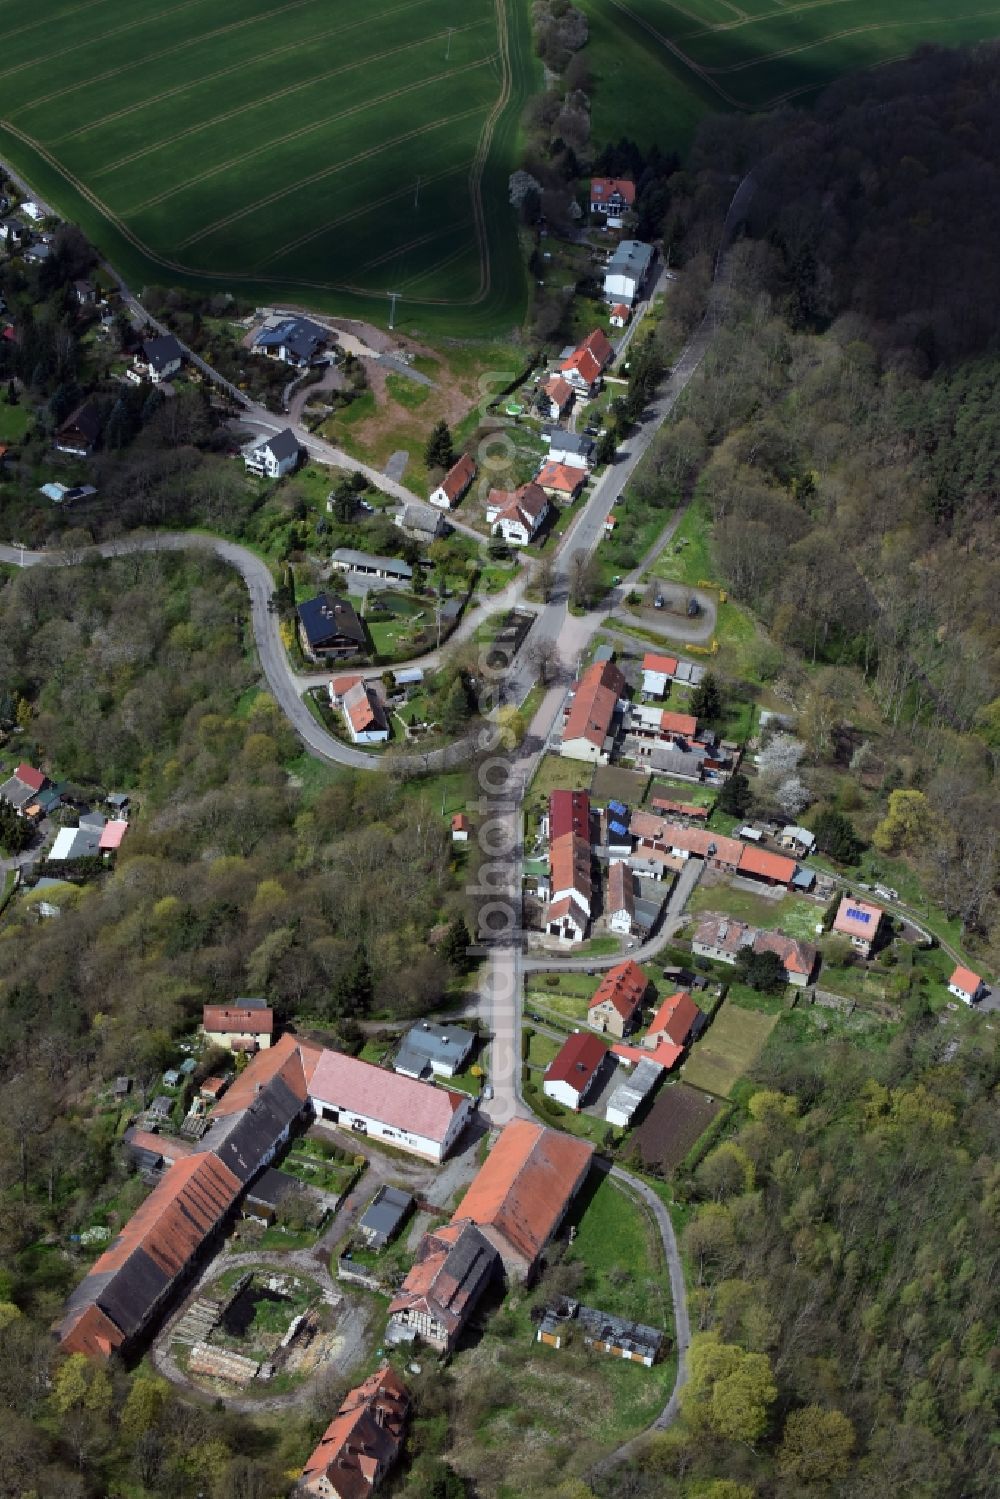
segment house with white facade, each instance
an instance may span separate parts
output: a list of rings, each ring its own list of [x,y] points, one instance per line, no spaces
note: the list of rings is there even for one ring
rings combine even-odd
[[[959,965],[954,970],[949,980],[948,991],[968,1005],[974,1005],[987,991],[987,986],[980,976],[966,967]]]
[[[429,500],[431,504],[441,509],[451,509],[458,505],[472,484],[477,471],[475,462],[469,455],[463,454],[452,467],[438,486],[430,493]]]
[[[592,439],[583,434],[572,432],[558,426],[550,426],[543,430],[542,438],[549,446],[548,458],[550,462],[588,471],[593,467],[594,444]]]
[[[609,1054],[607,1045],[590,1031],[577,1031],[570,1035],[546,1070],[543,1080],[543,1094],[566,1107],[578,1112],[604,1070]]]
[[[337,1124],[341,1129],[368,1136],[436,1163],[443,1161],[462,1133],[472,1114],[472,1101],[468,1094],[439,1085],[420,1081],[339,1052],[323,1050],[309,1081],[309,1098],[316,1117]]]
[[[641,296],[653,261],[654,251],[652,246],[636,240],[622,240],[605,268],[604,281],[604,298],[613,304],[625,304],[631,308]]]
[[[537,534],[549,512],[549,501],[544,491],[535,483],[528,483],[512,492],[495,489],[490,490],[486,508],[486,518],[492,534],[501,536],[512,545],[524,546],[529,544]]]
[[[247,471],[257,476],[277,480],[294,471],[298,464],[301,450],[292,428],[285,428],[279,433],[244,451],[243,457]]]
[[[136,355],[131,366],[126,371],[128,378],[138,384],[147,379],[155,385],[179,373],[184,359],[184,350],[174,335],[163,335],[144,341],[140,354]]]

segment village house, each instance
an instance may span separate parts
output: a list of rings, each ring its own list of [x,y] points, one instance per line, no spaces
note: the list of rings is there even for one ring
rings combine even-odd
[[[591,811],[589,795],[584,791],[572,791],[564,789],[555,789],[550,793],[548,811],[543,821],[546,833],[551,843],[569,833],[573,833],[589,842],[591,838]]]
[[[883,932],[884,913],[878,906],[856,899],[850,895],[845,895],[841,901],[832,928],[834,932],[849,938],[853,947],[865,958],[871,957],[879,945]]]
[[[583,941],[590,921],[592,901],[591,847],[588,837],[569,831],[550,840],[549,860],[550,868],[549,884],[550,898],[543,919],[546,933],[566,941]]]
[[[595,330],[559,365],[559,372],[575,391],[589,397],[595,394],[599,388],[602,375],[614,360],[614,348],[602,330]]]
[[[576,1031],[569,1036],[545,1071],[542,1088],[546,1096],[574,1111],[579,1111],[592,1088],[602,1072],[608,1057],[607,1047],[597,1036],[588,1031]]]
[[[608,891],[606,913],[609,928],[617,934],[627,936],[632,935],[635,918],[634,878],[626,860],[617,859],[610,862],[608,874]]]
[[[80,457],[89,457],[99,441],[103,425],[97,405],[93,400],[86,400],[78,406],[57,430],[54,444],[57,451]]]
[[[327,329],[308,318],[297,316],[286,318],[271,326],[262,328],[253,340],[253,351],[297,369],[304,369],[327,362],[329,350],[334,337]]]
[[[184,359],[184,350],[174,335],[160,335],[144,342],[142,348],[126,371],[127,378],[138,384],[146,380],[157,385],[180,372]]]
[[[614,178],[596,177],[591,180],[590,197],[590,211],[605,218],[608,228],[621,228],[624,214],[635,207],[636,189],[634,182],[626,178]]]
[[[333,566],[343,571],[386,580],[398,586],[409,586],[413,579],[413,568],[401,558],[370,554],[351,548],[336,548],[331,555],[331,562]]]
[[[668,691],[668,684],[674,677],[678,664],[677,658],[660,653],[646,652],[642,662],[642,671],[643,675],[642,692],[645,697],[663,698]]]
[[[550,378],[544,385],[538,401],[539,408],[543,416],[548,416],[552,421],[557,421],[566,415],[571,408],[575,397],[574,387],[562,376],[557,375]]]
[[[490,489],[486,507],[486,519],[493,535],[500,535],[511,545],[526,546],[534,539],[549,512],[549,503],[545,492],[535,483],[528,483],[512,492],[496,489]]]
[[[411,1341],[418,1336],[438,1352],[447,1353],[453,1349],[482,1295],[499,1276],[500,1260],[496,1249],[472,1223],[453,1223],[423,1235],[418,1247],[416,1258],[389,1307],[389,1319],[386,1336],[389,1343]]]
[[[622,1078],[608,1100],[605,1113],[606,1122],[618,1128],[627,1128],[631,1126],[637,1113],[658,1086],[664,1075],[664,1068],[651,1057],[641,1059],[631,1073]]]
[[[462,843],[468,843],[471,830],[471,824],[467,815],[463,813],[454,813],[451,819],[451,837],[453,842]]]
[[[299,639],[304,653],[312,661],[344,658],[364,652],[367,648],[367,634],[353,607],[348,601],[323,593],[297,606]]]
[[[948,985],[948,992],[960,999],[969,1006],[974,1005],[987,991],[987,986],[980,976],[966,967],[959,965],[952,972]]]
[[[0,799],[7,803],[21,816],[30,816],[30,809],[40,795],[49,784],[48,777],[42,772],[23,761],[16,768],[12,775],[0,785]]]
[[[395,1071],[414,1078],[437,1077],[453,1077],[463,1070],[471,1054],[476,1041],[475,1033],[461,1026],[427,1021],[422,1021],[404,1035],[393,1063]]]
[[[86,307],[96,305],[100,300],[100,294],[94,282],[87,278],[80,278],[73,281],[73,292],[78,305]]]
[[[757,929],[732,917],[709,912],[698,923],[691,937],[692,952],[711,961],[735,965],[743,948],[752,946]]]
[[[810,983],[819,959],[819,951],[815,946],[777,931],[760,930],[755,934],[752,945],[755,955],[771,951],[781,960],[785,973],[786,982],[797,988],[804,988]]]
[[[390,730],[382,703],[373,687],[363,680],[357,682],[344,693],[341,702],[344,719],[353,742],[357,744],[385,743],[390,738]]]
[[[202,1031],[210,1044],[236,1052],[257,1052],[271,1047],[274,1029],[274,1012],[263,999],[242,999],[234,1006],[208,1005],[203,1006]]]
[[[473,1100],[465,1093],[417,1080],[336,1051],[326,1050],[321,1054],[310,1081],[309,1098],[317,1118],[331,1121],[344,1130],[370,1137],[438,1164],[443,1161],[471,1118]]]
[[[681,743],[688,744],[696,740],[698,730],[697,719],[692,715],[665,710],[661,712],[660,725],[660,735],[669,743]]]
[[[573,503],[585,486],[587,479],[587,471],[548,460],[541,465],[534,482],[543,491],[547,498],[560,505],[567,505]]]
[[[561,1227],[576,1195],[589,1173],[593,1150],[591,1143],[526,1120],[517,1120],[506,1125],[452,1217],[452,1223],[473,1222],[500,1254],[507,1277],[528,1282],[538,1268],[545,1249]]]
[[[705,823],[711,811],[709,806],[693,802],[686,803],[653,795],[649,804],[654,811],[673,819],[689,820],[695,823]]]
[[[475,478],[477,470],[474,460],[467,454],[462,454],[429,497],[430,504],[441,509],[453,509],[458,505],[470,487]]]
[[[14,217],[10,217],[0,220],[0,240],[5,246],[9,253],[13,254],[23,246],[30,238],[30,232],[20,219]]]
[[[547,442],[549,450],[548,458],[550,462],[570,467],[589,471],[593,465],[594,444],[592,439],[582,434],[570,432],[563,428],[556,426],[547,428],[542,433],[543,441]]]
[[[636,240],[622,240],[605,268],[604,281],[604,298],[613,304],[624,303],[631,308],[641,296],[653,261],[654,253],[652,246]]]
[[[246,470],[254,476],[277,480],[294,471],[298,465],[301,453],[300,445],[291,428],[285,428],[280,432],[244,450],[243,455]]]
[[[388,1365],[384,1366],[346,1395],[337,1413],[304,1466],[299,1484],[300,1491],[320,1499],[368,1499],[400,1457],[411,1404],[407,1388]]]
[[[446,534],[448,527],[439,511],[423,504],[408,504],[394,514],[394,522],[405,534],[422,543],[428,545]]]
[[[582,673],[576,684],[562,730],[561,754],[568,758],[602,764],[609,763],[613,739],[612,730],[615,716],[624,700],[627,684],[619,668],[609,661],[596,661]]]
[[[625,328],[631,317],[631,311],[628,305],[624,303],[616,303],[611,309],[609,316],[609,321],[612,326],[621,329]]]
[[[700,1035],[706,1023],[705,1017],[687,990],[679,990],[663,1000],[642,1040],[642,1047],[655,1052],[663,1044],[683,1050]]]
[[[106,856],[118,851],[128,831],[129,825],[126,819],[114,819],[107,822],[100,833],[99,842],[99,852]]]
[[[621,1039],[640,1024],[643,1003],[649,987],[649,980],[639,965],[632,960],[628,960],[608,970],[602,978],[589,1003],[587,1020],[591,1027]]]
[[[807,829],[794,825],[790,825],[783,828],[779,840],[782,847],[788,849],[800,857],[806,857],[814,852],[816,840],[814,833]]]

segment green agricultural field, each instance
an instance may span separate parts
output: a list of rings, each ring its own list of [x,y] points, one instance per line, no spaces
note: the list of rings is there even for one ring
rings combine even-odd
[[[702,115],[710,110],[760,110],[796,100],[808,100],[841,74],[906,56],[925,42],[953,45],[975,42],[998,35],[998,14],[993,0],[972,0],[958,8],[942,0],[682,0],[577,0],[591,22],[588,58],[595,79],[594,138],[601,143],[627,135],[646,146],[655,141],[664,149],[684,149]]]
[[[264,301],[282,296],[386,319],[388,292],[401,293],[397,326],[481,333],[519,322],[525,292],[516,225],[507,203],[506,179],[514,164],[518,117],[536,79],[526,4],[518,0],[375,0],[359,8],[343,0],[167,0],[55,0],[42,10],[25,0],[0,0],[0,151],[43,197],[79,223],[131,279],[235,290]]]
[[[693,1087],[706,1090],[720,1097],[727,1097],[735,1084],[756,1062],[779,1015],[737,1007],[727,1001],[721,1007],[708,1030],[696,1044],[682,1069],[682,1081]]]

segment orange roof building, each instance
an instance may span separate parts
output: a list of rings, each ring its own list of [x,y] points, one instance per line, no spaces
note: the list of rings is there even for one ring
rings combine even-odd
[[[678,990],[662,1002],[642,1043],[644,1048],[654,1050],[663,1042],[683,1049],[698,1033],[704,1024],[704,1016],[687,990]]]
[[[748,876],[773,885],[779,884],[789,886],[795,875],[797,866],[795,861],[784,856],[775,854],[750,844],[744,844],[738,866],[738,873],[742,876]]]
[[[242,1182],[215,1154],[203,1151],[176,1162],[149,1196],[134,1213],[71,1296],[56,1331],[63,1351],[106,1360],[113,1352],[129,1352],[162,1309],[180,1277],[224,1221],[242,1189]]]
[[[554,416],[562,415],[572,403],[575,394],[572,386],[562,376],[554,376],[544,385],[544,392],[550,404],[550,411]]]
[[[853,946],[865,957],[869,957],[877,945],[881,932],[884,913],[880,907],[846,894],[841,901],[832,927],[833,931],[849,938]]]
[[[599,1030],[622,1037],[638,1023],[644,998],[649,988],[649,980],[640,966],[631,959],[612,967],[604,976],[588,1005],[588,1023]]]
[[[594,1148],[587,1142],[526,1120],[516,1120],[506,1126],[452,1217],[453,1224],[468,1221],[476,1224],[500,1255],[507,1275],[524,1281],[534,1273],[546,1247],[560,1227],[589,1171]]]
[[[202,1030],[212,1043],[233,1050],[250,1050],[265,1049],[271,1046],[274,1028],[274,1014],[272,1009],[263,1004],[230,1006],[216,1005],[206,1005],[203,1009]]]
[[[693,716],[677,712],[664,710],[661,717],[661,730],[666,735],[675,736],[687,739],[694,739],[697,733],[697,719]]]
[[[592,391],[599,381],[603,372],[614,359],[614,348],[602,330],[596,329],[559,365],[560,374],[577,390]]]
[[[563,463],[547,460],[542,465],[535,479],[535,483],[544,491],[547,496],[565,503],[574,501],[586,484],[586,471],[578,468],[572,468]]]
[[[451,509],[457,505],[471,486],[477,471],[475,462],[469,454],[463,454],[450,469],[440,484],[429,496],[430,503],[440,508]]]
[[[607,764],[609,757],[608,741],[616,709],[626,690],[625,678],[617,667],[611,661],[594,663],[584,671],[577,683],[562,732],[561,752],[565,757]]]
[[[948,987],[949,992],[970,1005],[976,1002],[988,988],[979,974],[959,964],[954,970],[949,980]]]
[[[389,1308],[389,1339],[395,1341],[408,1341],[417,1336],[441,1352],[449,1352],[454,1346],[481,1296],[499,1271],[499,1262],[496,1250],[473,1224],[452,1224],[422,1236],[416,1259]]]
[[[406,1387],[390,1367],[385,1365],[360,1385],[348,1392],[333,1420],[304,1466],[301,1482],[302,1490],[321,1499],[367,1499],[397,1460],[401,1451],[411,1403]]]

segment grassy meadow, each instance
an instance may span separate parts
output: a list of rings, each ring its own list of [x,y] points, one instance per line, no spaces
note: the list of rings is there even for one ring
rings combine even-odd
[[[341,0],[136,0],[126,9],[110,0],[54,0],[41,20],[28,0],[0,0],[0,92],[3,98],[0,150],[40,193],[83,227],[134,280],[208,283],[261,296],[294,294],[320,305],[384,313],[388,291],[402,294],[398,325],[449,326],[460,315],[463,332],[480,332],[518,320],[524,291],[515,226],[505,201],[519,114],[535,76],[525,5],[512,0],[373,0],[360,10]]]

